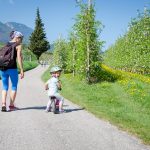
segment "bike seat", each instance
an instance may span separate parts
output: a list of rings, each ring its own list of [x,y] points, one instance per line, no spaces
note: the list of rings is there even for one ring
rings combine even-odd
[[[54,96],[49,97],[52,99],[53,99],[57,98]]]

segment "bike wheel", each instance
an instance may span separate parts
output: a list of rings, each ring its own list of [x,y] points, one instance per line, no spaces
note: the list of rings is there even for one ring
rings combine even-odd
[[[52,105],[52,110],[55,115],[56,113],[56,107],[55,100],[53,100]]]

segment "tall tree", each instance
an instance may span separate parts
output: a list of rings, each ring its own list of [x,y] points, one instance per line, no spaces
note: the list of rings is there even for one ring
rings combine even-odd
[[[138,16],[136,18],[132,19],[129,25],[128,31],[122,36],[117,39],[114,45],[113,45],[105,52],[104,59],[105,63],[110,66],[115,68],[133,72],[145,74],[150,74],[150,37],[150,10],[146,8],[145,8],[143,13],[139,12]]]
[[[42,22],[42,18],[41,20],[39,8],[37,8],[36,17],[35,24],[35,28],[33,32],[30,37],[30,41],[29,48],[36,56],[39,61],[39,58],[43,52],[47,51],[50,47],[50,45],[46,38],[46,33],[44,31],[44,24]]]
[[[66,51],[67,44],[65,40],[66,39],[63,39],[60,35],[58,39],[58,40],[55,41],[54,46],[53,58],[53,62],[54,64],[52,65],[57,65],[63,68],[64,71],[66,68],[66,62],[67,58]]]
[[[99,58],[101,49],[103,42],[99,40],[99,34],[98,34],[101,30],[103,26],[102,25],[100,21],[96,21],[95,19],[95,15],[96,13],[93,5],[90,0],[89,3],[84,5],[85,4],[80,4],[81,11],[80,14],[78,14],[76,18],[76,22],[74,26],[74,30],[76,34],[77,40],[77,55],[76,68],[76,72],[77,72],[85,78],[88,83],[92,82],[93,79],[96,78],[99,68],[99,64],[100,60]]]
[[[70,32],[69,37],[69,42],[67,44],[67,50],[66,48],[67,52],[66,50],[67,54],[67,59],[66,64],[67,64],[66,68],[68,72],[73,73],[73,76],[75,76],[75,72],[76,58],[77,60],[76,55],[76,38],[74,33],[72,32]]]

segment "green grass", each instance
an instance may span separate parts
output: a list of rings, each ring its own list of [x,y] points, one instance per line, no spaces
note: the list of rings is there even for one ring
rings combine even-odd
[[[38,63],[37,64],[37,60],[34,54],[30,51],[25,48],[23,50],[23,55],[24,57],[32,55],[30,56],[32,56],[32,60],[35,60],[30,62],[31,61],[23,61],[23,65],[24,71],[27,71],[32,69],[36,67],[37,67]],[[0,47],[4,46],[4,44],[0,43]],[[18,66],[18,68],[19,68],[19,67]]]
[[[114,82],[102,81],[104,82],[89,85],[81,81],[77,78],[73,78],[70,74],[62,75],[61,79],[63,86],[62,95],[63,93],[64,97],[77,104],[83,107],[88,111],[92,113],[98,117],[107,120],[116,125],[123,130],[125,130],[139,137],[145,144],[150,144],[150,84],[148,78],[144,76],[140,76],[134,75],[133,76],[128,73],[123,73],[121,78],[120,78]],[[47,71],[41,78],[45,81],[49,78],[49,74]],[[121,77],[121,72],[119,72],[119,77]]]
[[[23,65],[24,71],[27,71],[32,69],[38,66],[38,65],[37,61],[31,61],[33,62],[25,61],[24,60]],[[0,78],[1,80],[1,76]],[[19,68],[19,67],[18,66],[18,68]]]
[[[5,45],[1,43],[0,44],[0,48]]]
[[[38,66],[38,65],[37,61],[33,61],[29,62],[30,61],[24,61],[23,64],[24,71],[27,71],[32,69]]]

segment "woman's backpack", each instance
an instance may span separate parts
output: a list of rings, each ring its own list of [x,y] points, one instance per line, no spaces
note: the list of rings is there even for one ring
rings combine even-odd
[[[9,41],[6,45],[1,48],[0,49],[0,70],[5,70],[10,67],[14,65],[15,59],[14,61],[14,57],[15,47],[19,44],[15,43],[9,43]]]

